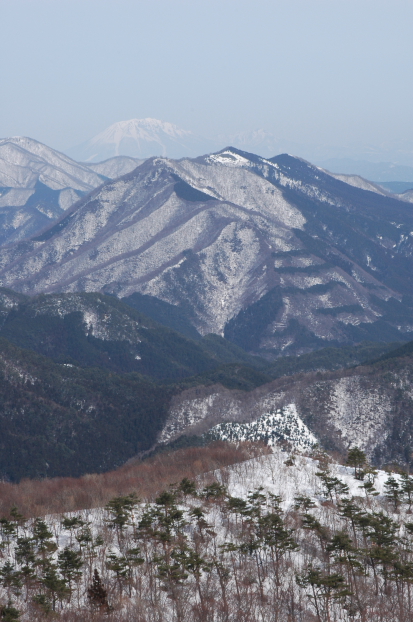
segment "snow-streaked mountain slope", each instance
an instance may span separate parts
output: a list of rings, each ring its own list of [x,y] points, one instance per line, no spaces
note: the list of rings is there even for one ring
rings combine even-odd
[[[101,178],[87,166],[76,162],[63,154],[56,151],[39,142],[27,137],[13,137],[0,140],[0,183],[2,187],[19,188],[25,189],[29,188],[33,189],[38,181],[50,188],[59,191],[69,187],[82,192],[88,192],[102,182]]]
[[[412,202],[413,204],[413,190],[408,190],[403,193],[398,195],[397,195],[400,199],[405,201]]]
[[[149,159],[129,174],[93,191],[53,227],[30,242],[5,248],[0,252],[0,280],[3,285],[28,293],[63,291],[103,291],[125,296],[137,291],[186,307],[199,331],[222,333],[246,350],[268,349],[276,352],[314,348],[327,343],[352,343],[364,340],[402,340],[413,328],[412,314],[407,297],[400,302],[413,285],[412,252],[413,215],[407,203],[353,187],[336,179],[297,157],[282,155],[268,160],[229,148],[218,153],[190,160]]]
[[[24,137],[14,137],[0,140],[0,244],[17,241],[34,235],[60,216],[82,196],[102,183],[104,179],[86,166],[79,163],[35,140]]]
[[[211,428],[206,436],[208,439],[234,442],[251,441],[263,441],[272,446],[281,441],[289,444],[292,448],[300,450],[310,450],[313,446],[317,445],[317,439],[299,417],[295,404],[288,404],[288,405],[273,412],[268,413],[251,422],[243,423],[222,423]]]
[[[68,153],[77,160],[87,162],[96,162],[117,156],[129,156],[135,158],[145,159],[154,156],[166,156],[172,158],[178,158],[186,156],[194,156],[213,149],[212,143],[198,136],[171,123],[151,118],[145,118],[116,122],[86,142],[69,150]]]
[[[109,179],[114,179],[129,173],[142,164],[145,160],[122,156],[117,156],[104,161],[96,163],[87,163],[87,167],[89,168],[98,174]]]
[[[219,385],[187,390],[173,398],[168,417],[157,441],[163,443],[175,440],[181,435],[202,435],[237,440],[247,439],[269,441],[280,439],[299,447],[303,438],[307,442],[315,438],[324,447],[344,453],[350,446],[360,446],[376,464],[405,461],[413,440],[413,357],[401,356],[372,365],[334,372],[300,375],[282,378],[248,392],[232,390]]]
[[[198,325],[208,332],[221,332],[227,319],[240,309],[239,296],[246,292],[256,270],[257,262],[265,267],[266,256],[274,245],[284,250],[290,248],[291,225],[302,227],[304,220],[298,211],[283,200],[281,192],[266,181],[247,170],[237,171],[237,182],[254,187],[254,193],[262,198],[262,210],[253,203],[253,195],[237,196],[237,203],[226,201],[225,196],[231,196],[231,186],[226,190],[218,186],[224,196],[215,201],[212,194],[201,195],[202,200],[188,201],[175,192],[179,173],[194,186],[203,189],[193,172],[186,171],[185,164],[162,159],[149,160],[127,177],[92,193],[80,208],[69,214],[56,230],[62,232],[43,243],[33,242],[29,245],[34,253],[23,271],[28,276],[35,262],[46,267],[53,253],[55,265],[61,264],[53,276],[39,273],[40,280],[35,289],[37,291],[85,289],[89,291],[109,288],[121,296],[137,291],[157,295],[168,286],[168,294],[160,297],[179,303],[180,294],[173,282],[168,284],[182,265],[183,269],[199,251],[201,259],[199,280],[205,284],[194,292]],[[198,163],[197,172],[212,177],[206,185],[210,187],[219,172],[232,178],[232,171]],[[20,290],[24,276],[19,268],[19,275],[8,265],[6,279],[10,285],[12,281]],[[79,274],[89,272],[88,282],[76,283]],[[266,269],[257,275],[265,289]],[[6,254],[18,252],[18,247],[9,248]],[[186,168],[193,169],[192,162]]]
[[[392,194],[384,189],[384,188],[379,185],[369,181],[360,176],[356,175],[350,175],[333,173],[329,173],[329,171],[324,171],[335,178],[346,183],[358,188],[369,191],[378,193],[384,196],[388,196]]]
[[[99,163],[88,165],[76,162],[67,156],[35,140],[24,137],[15,137],[0,140],[0,245],[29,238],[44,229],[59,217],[83,196],[107,180],[122,176],[140,165],[144,161],[126,157],[118,157]]]

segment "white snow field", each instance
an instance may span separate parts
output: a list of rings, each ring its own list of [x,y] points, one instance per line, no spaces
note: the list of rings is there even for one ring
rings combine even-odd
[[[196,491],[188,480],[167,490],[149,503],[138,501],[132,497],[119,497],[106,508],[81,511],[66,517],[58,515],[17,523],[1,521],[0,603],[19,609],[22,621],[40,619],[51,609],[71,620],[149,620],[186,622],[207,614],[210,621],[327,621],[373,620],[378,610],[383,621],[407,620],[399,612],[410,612],[409,582],[392,573],[402,554],[404,564],[410,563],[411,551],[405,547],[411,537],[409,501],[401,500],[397,507],[383,495],[388,474],[382,471],[373,472],[363,481],[354,478],[353,469],[339,465],[321,453],[311,457],[301,454],[289,455],[275,445],[270,453],[199,477]],[[105,592],[101,601],[89,591],[96,570]],[[377,541],[378,537],[387,538],[385,547]],[[382,561],[378,553],[385,550],[388,556]],[[397,475],[393,479],[397,488],[402,479]],[[362,486],[367,481],[373,483],[369,490]]]

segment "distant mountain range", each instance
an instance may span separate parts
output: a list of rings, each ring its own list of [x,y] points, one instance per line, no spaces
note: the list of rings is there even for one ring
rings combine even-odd
[[[82,144],[66,149],[67,154],[75,160],[82,162],[97,162],[118,156],[125,156],[141,159],[157,156],[173,158],[195,157],[201,154],[214,152],[229,144],[241,150],[255,153],[267,159],[284,152],[298,154],[332,172],[360,176],[376,182],[404,182],[413,183],[413,144],[403,141],[396,142],[378,147],[360,144],[332,146],[325,144],[310,144],[287,140],[274,132],[261,128],[206,137],[195,134],[172,123],[152,118],[143,118],[116,122]],[[391,191],[400,193],[409,188],[391,188]]]
[[[108,181],[78,201],[55,224],[30,240],[6,246],[0,250],[0,283],[24,293],[98,291],[125,297],[134,293],[149,294],[181,308],[201,334],[218,333],[249,352],[259,352],[266,356],[309,351],[327,345],[351,344],[366,340],[392,341],[407,340],[413,331],[412,265],[413,241],[413,216],[410,205],[360,178],[342,180],[298,158],[282,154],[268,160],[230,147],[214,154],[191,159],[151,158],[118,180]]]
[[[218,143],[223,144],[224,136],[215,142],[206,140],[172,124],[154,119],[136,119],[128,121],[116,123],[72,153],[78,160],[91,160],[86,163],[81,163],[32,139],[24,137],[14,137],[0,140],[0,245],[29,238],[39,233],[57,219],[80,198],[108,179],[114,179],[130,172],[148,158],[155,155],[177,158],[197,156],[202,153],[215,151]],[[328,160],[325,165],[338,178],[350,184],[379,193],[391,192],[408,201],[412,200],[411,190],[413,182],[401,180],[413,178],[413,168],[385,164],[379,165],[366,162],[355,162],[348,160]],[[231,141],[236,147],[270,157],[284,149],[285,145],[274,135],[263,130],[232,135]],[[375,179],[380,183],[380,187],[360,178],[361,172],[366,179]]]
[[[401,165],[390,162],[373,162],[361,160],[355,160],[348,158],[333,158],[317,162],[323,167],[334,173],[351,174],[355,174],[376,182],[406,182],[408,186],[398,191],[401,192],[413,187],[413,167],[409,166]]]
[[[110,178],[117,177],[130,171],[141,162],[130,158],[120,157],[92,166],[80,164],[67,156],[35,140],[24,137],[13,137],[0,140],[0,245],[24,239],[36,234],[58,218],[80,198]]]

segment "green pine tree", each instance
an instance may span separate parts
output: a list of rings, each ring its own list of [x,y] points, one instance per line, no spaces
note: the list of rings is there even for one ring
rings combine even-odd
[[[14,607],[13,606],[11,602],[9,602],[7,606],[0,607],[0,619],[4,622],[15,622],[19,620],[21,615],[19,611]]]
[[[384,485],[386,497],[393,505],[396,512],[401,502],[402,492],[399,484],[395,478],[391,475],[390,475]]]
[[[107,591],[104,587],[97,569],[95,569],[93,575],[92,584],[87,591],[87,595],[89,602],[93,608],[102,609],[108,607],[107,595]]]
[[[354,468],[354,475],[356,479],[363,479],[364,475],[363,468],[367,462],[366,454],[361,450],[357,447],[349,449],[348,453],[347,460],[346,464]]]

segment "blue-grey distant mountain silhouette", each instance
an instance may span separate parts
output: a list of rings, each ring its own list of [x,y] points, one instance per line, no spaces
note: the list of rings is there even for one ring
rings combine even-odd
[[[334,173],[353,174],[359,175],[367,179],[378,182],[392,182],[396,181],[403,182],[411,182],[413,185],[413,167],[409,166],[396,164],[391,162],[381,162],[379,163],[362,160],[353,160],[349,158],[332,158],[319,163],[322,167]]]

